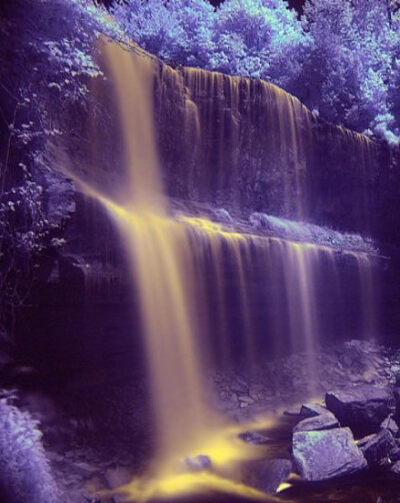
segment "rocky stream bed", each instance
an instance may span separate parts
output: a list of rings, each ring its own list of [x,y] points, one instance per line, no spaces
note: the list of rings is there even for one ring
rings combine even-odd
[[[299,354],[277,361],[266,362],[250,375],[237,371],[210,372],[210,398],[216,401],[219,408],[237,422],[252,420],[262,413],[269,413],[274,419],[272,427],[262,431],[250,431],[242,435],[243,442],[257,443],[265,448],[265,459],[251,462],[243,470],[245,481],[269,493],[282,489],[275,497],[282,501],[299,502],[319,502],[386,503],[400,501],[400,352],[370,342],[350,341],[338,346],[330,346],[318,354],[316,395],[309,397],[309,376],[305,370],[307,355]],[[109,503],[123,500],[116,496],[101,500],[95,492],[116,487],[145,471],[151,452],[152,434],[146,403],[146,380],[138,375],[122,381],[105,380],[85,385],[81,383],[65,391],[62,400],[54,400],[50,394],[26,385],[30,371],[8,363],[2,378],[13,369],[13,379],[9,377],[8,390],[3,392],[3,402],[9,394],[15,395],[14,402],[20,410],[27,411],[40,424],[46,456],[66,502],[77,503],[105,501]],[[233,496],[209,495],[189,497],[188,501],[237,501]],[[10,391],[12,379],[15,391]]]

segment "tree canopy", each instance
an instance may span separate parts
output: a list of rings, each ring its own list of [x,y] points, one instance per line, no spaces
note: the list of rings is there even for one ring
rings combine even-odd
[[[131,37],[148,50],[167,60],[232,74],[261,78],[277,84],[298,97],[309,107],[326,119],[367,134],[374,134],[394,143],[398,142],[400,134],[400,100],[398,91],[400,83],[400,20],[396,2],[389,0],[374,2],[367,0],[306,0],[303,15],[300,19],[284,0],[226,0],[215,9],[207,0],[127,0],[114,6],[112,11],[121,28]]]

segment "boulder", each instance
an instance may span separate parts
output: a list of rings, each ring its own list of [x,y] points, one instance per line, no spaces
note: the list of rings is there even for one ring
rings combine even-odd
[[[382,421],[381,425],[380,425],[382,429],[386,429],[387,430],[395,437],[398,435],[399,431],[399,427],[394,419],[392,415],[390,415]]]
[[[301,477],[308,481],[318,481],[327,480],[355,473],[363,469],[367,466],[367,462],[363,454],[355,442],[350,428],[335,428],[335,429],[319,431],[296,432],[293,436],[293,455],[296,466]]]
[[[185,460],[185,464],[189,471],[194,472],[206,470],[210,468],[211,468],[211,459],[206,455],[196,455],[198,456],[186,457]]]
[[[393,464],[391,468],[391,472],[400,477],[400,461],[397,461],[397,462]]]
[[[273,494],[277,491],[282,482],[284,482],[289,476],[292,470],[292,463],[289,459],[285,459],[267,459],[250,461],[244,464],[242,468],[242,478],[244,483],[267,493]]]
[[[358,446],[364,455],[370,465],[376,465],[380,460],[389,455],[390,452],[397,447],[394,439],[390,431],[386,429],[381,429],[377,434],[373,434],[366,437],[362,439],[358,442]]]
[[[214,212],[215,216],[218,221],[219,222],[228,224],[233,223],[233,219],[229,212],[226,209],[222,208],[217,208],[219,209],[215,209]]]
[[[239,434],[239,437],[243,440],[248,443],[257,445],[262,444],[267,444],[270,440],[270,438],[260,433],[251,431],[247,431]]]
[[[122,503],[125,498],[122,494],[117,494],[117,489],[122,486],[129,483],[132,479],[132,474],[130,470],[126,467],[116,466],[118,467],[108,468],[105,473],[105,478],[109,487],[116,490],[116,494],[114,494],[111,501],[118,503]]]
[[[400,448],[397,444],[390,452],[388,456],[390,459],[392,463],[394,463],[398,461],[400,461]]]
[[[230,386],[230,390],[237,393],[244,394],[248,393],[249,389],[248,385],[244,380],[237,376],[237,377],[233,379]]]
[[[326,411],[326,413],[316,416],[307,418],[302,420],[294,427],[293,432],[304,431],[326,430],[329,429],[337,428],[340,426],[338,421],[336,417],[330,412]]]
[[[381,423],[391,412],[392,394],[389,389],[366,384],[362,384],[343,390],[328,392],[325,399],[327,408],[334,414],[343,426],[348,426],[356,433],[362,435],[367,435],[378,431]]]
[[[398,387],[394,389],[395,408],[395,416],[394,416],[397,421],[400,421],[400,387]]]
[[[329,413],[329,412],[326,407],[320,404],[314,403],[306,403],[301,406],[300,415],[301,416],[306,418],[313,417],[317,416],[322,414]]]
[[[297,407],[287,408],[283,413],[283,415],[291,417],[296,417],[300,415],[300,409]]]

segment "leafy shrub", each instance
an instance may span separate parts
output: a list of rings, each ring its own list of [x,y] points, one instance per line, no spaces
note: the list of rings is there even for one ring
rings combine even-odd
[[[58,116],[72,104],[78,102],[81,107],[91,98],[87,88],[90,79],[103,77],[95,60],[97,35],[101,32],[116,39],[123,35],[110,20],[106,10],[95,6],[91,0],[37,0],[31,4],[24,0],[16,0],[5,5],[5,15],[0,22],[0,58],[4,63],[0,69],[0,106],[2,114],[0,129],[0,302],[3,308],[0,313],[0,326],[12,335],[15,308],[23,304],[30,292],[31,286],[41,262],[55,256],[56,251],[63,245],[62,230],[74,209],[71,199],[72,185],[52,170],[44,154],[49,140],[70,132],[62,131],[58,124]],[[25,12],[29,4],[29,15]]]
[[[324,118],[362,132],[372,132],[392,142],[398,142],[400,122],[395,122],[389,89],[393,86],[394,57],[400,46],[400,22],[388,17],[387,2],[371,2],[367,0],[358,0],[342,2],[331,0],[306,1],[304,10],[303,27],[312,36],[312,44],[298,84],[298,93],[311,108],[317,109]]]
[[[274,82],[279,85],[286,85],[289,75],[292,80],[300,69],[298,62],[309,43],[309,37],[303,32],[294,12],[288,9],[286,3],[282,0],[226,0],[214,14],[215,18],[213,34],[214,45],[213,68],[230,73],[261,78]]]
[[[8,503],[55,503],[60,502],[61,498],[59,491],[52,477],[50,467],[41,440],[41,433],[37,424],[27,412],[23,412],[13,405],[9,397],[1,397],[0,402],[0,488],[5,494]]]

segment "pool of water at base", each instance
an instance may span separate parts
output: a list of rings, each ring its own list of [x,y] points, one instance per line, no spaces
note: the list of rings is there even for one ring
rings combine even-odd
[[[284,503],[400,503],[400,479],[390,474],[377,471],[368,471],[357,475],[326,482],[308,483],[297,479],[289,482],[293,485],[276,495],[276,501]],[[279,457],[290,458],[291,433],[293,427],[297,422],[296,418],[283,416],[275,428],[263,432],[270,440],[268,457],[274,458]],[[199,496],[192,496],[178,499],[157,501],[151,503],[254,503],[254,500],[237,497],[232,495],[216,494],[208,494]]]

